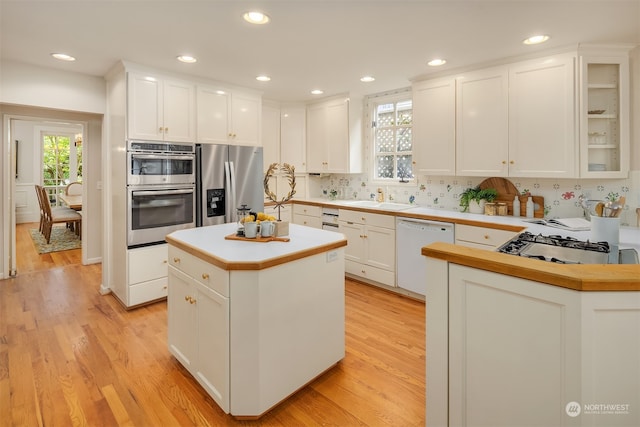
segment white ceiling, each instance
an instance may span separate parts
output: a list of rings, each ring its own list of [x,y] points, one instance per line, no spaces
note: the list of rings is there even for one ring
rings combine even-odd
[[[355,94],[376,93],[408,86],[414,77],[581,43],[640,43],[640,0],[504,0],[500,1],[424,0],[294,0],[274,1],[213,0],[131,1],[72,0],[68,1],[0,0],[0,58],[102,77],[120,59],[167,71],[203,77],[263,91],[264,98],[283,101],[309,101],[311,89],[322,88],[325,96],[348,92]],[[253,26],[243,21],[242,13],[255,7],[270,15],[271,23],[261,26]],[[535,33],[547,33],[553,38],[542,46],[524,46],[521,40]],[[78,58],[74,63],[59,62],[49,55],[53,52],[65,52]],[[443,57],[449,62],[443,67],[429,70],[425,62],[435,57]],[[189,54],[199,58],[196,64],[181,64],[174,58],[181,54]],[[364,84],[358,80],[366,73],[375,76],[376,82]],[[266,84],[254,80],[258,74],[267,74],[273,79]]]

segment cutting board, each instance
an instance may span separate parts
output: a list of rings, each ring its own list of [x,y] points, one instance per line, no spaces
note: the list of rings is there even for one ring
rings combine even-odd
[[[273,237],[275,236],[267,237],[258,236],[255,238],[249,238],[242,236],[237,236],[236,234],[226,235],[225,238],[227,240],[238,240],[254,242],[268,242],[272,241],[289,242],[291,238],[285,237]]]
[[[495,202],[503,202],[507,204],[507,215],[513,215],[513,202],[516,195],[517,195],[520,201],[520,216],[526,216],[526,203],[528,199],[528,196],[520,195],[518,190],[512,182],[505,178],[497,177],[494,177],[483,180],[479,185],[480,189],[495,188],[497,191],[498,195]],[[544,197],[540,196],[532,196],[532,200],[534,204],[534,218],[544,218]]]

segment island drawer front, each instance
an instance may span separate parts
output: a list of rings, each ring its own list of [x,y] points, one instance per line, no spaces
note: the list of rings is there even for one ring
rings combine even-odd
[[[159,299],[166,298],[168,293],[168,277],[165,277],[158,279],[129,286],[129,306],[133,306],[145,303]]]
[[[169,245],[169,264],[186,274],[205,286],[217,292],[223,296],[229,297],[229,275],[228,271],[216,267],[176,247]]]
[[[345,260],[345,272],[350,274],[393,287],[395,286],[395,274],[394,272],[363,264],[349,260]]]
[[[390,229],[395,229],[395,218],[393,215],[389,215],[370,213],[360,211],[345,209],[339,209],[339,220],[353,223],[370,225]]]
[[[475,244],[484,245],[496,248],[504,243],[519,233],[511,231],[464,225],[465,224],[455,224],[455,239],[457,244],[464,245],[466,241]]]
[[[128,250],[128,264],[129,262],[128,276],[129,284],[141,283],[156,279],[159,279],[167,276],[167,244],[159,245]]]
[[[294,218],[296,214],[297,215],[305,215],[321,217],[322,213],[322,208],[319,206],[315,206],[299,204],[294,204],[293,207]]]

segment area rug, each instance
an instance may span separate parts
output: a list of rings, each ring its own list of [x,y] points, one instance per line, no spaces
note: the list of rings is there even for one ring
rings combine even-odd
[[[48,245],[43,235],[36,229],[30,229],[30,234],[38,252],[41,254],[67,250],[77,249],[81,248],[81,240],[73,231],[61,226],[53,227],[50,242]]]

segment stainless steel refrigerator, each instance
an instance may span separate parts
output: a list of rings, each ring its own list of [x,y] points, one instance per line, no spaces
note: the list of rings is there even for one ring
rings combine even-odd
[[[222,145],[196,144],[196,226],[204,226],[234,222],[238,220],[237,209],[244,204],[253,212],[264,211],[263,167],[263,158],[262,147]]]

